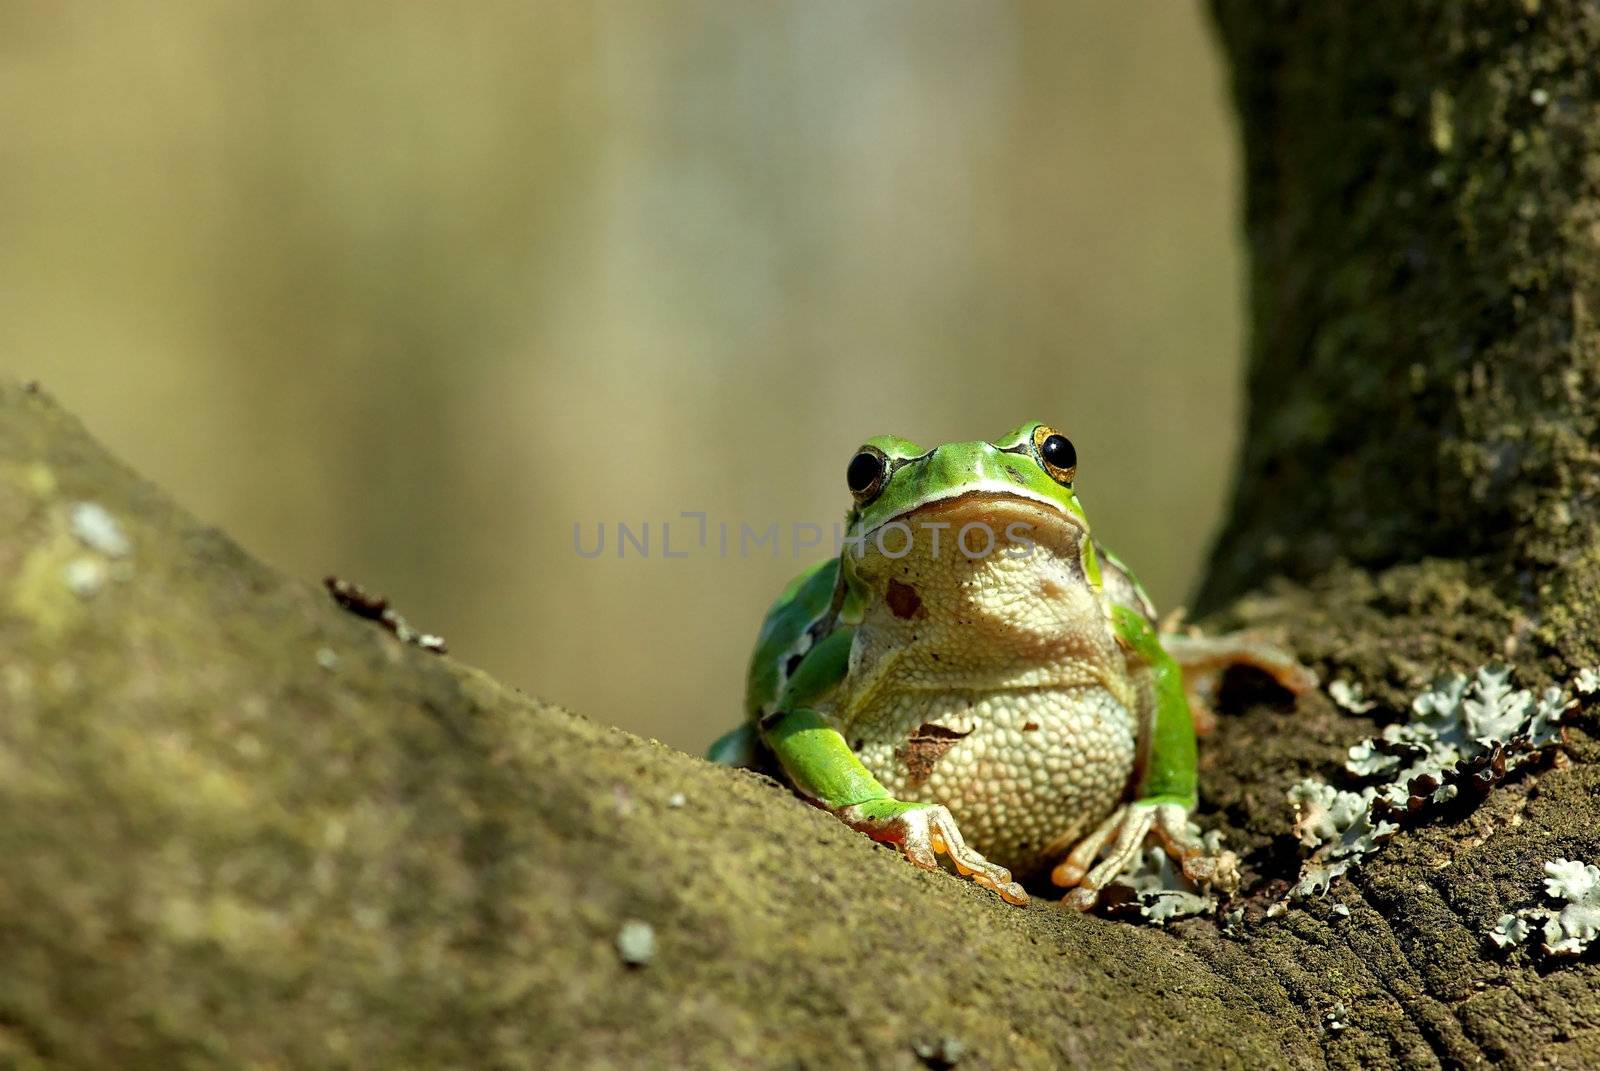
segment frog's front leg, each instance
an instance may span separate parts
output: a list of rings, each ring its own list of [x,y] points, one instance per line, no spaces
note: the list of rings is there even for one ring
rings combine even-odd
[[[761,726],[764,738],[796,788],[853,828],[880,842],[896,846],[911,863],[928,870],[940,870],[938,856],[947,857],[958,872],[999,894],[1007,902],[1023,906],[1030,899],[1005,868],[992,863],[966,844],[950,812],[942,805],[902,801],[892,798],[849,748],[842,736],[814,711],[805,708],[775,714]]]
[[[853,630],[842,627],[828,634],[804,655],[771,711],[756,722],[762,740],[783,769],[790,783],[800,792],[872,839],[895,846],[916,866],[938,870],[938,856],[948,857],[958,872],[991,889],[1011,904],[1026,904],[1029,898],[1004,867],[991,863],[965,843],[949,810],[941,805],[901,801],[892,797],[855,755],[839,732],[811,706],[835,686],[846,674]]]
[[[1126,870],[1152,835],[1190,881],[1231,892],[1238,884],[1237,858],[1232,852],[1211,849],[1189,829],[1189,818],[1196,804],[1197,746],[1181,668],[1167,651],[1147,619],[1132,608],[1112,607],[1112,628],[1132,657],[1147,666],[1153,691],[1151,722],[1144,771],[1134,800],[1121,806],[1075,846],[1051,874],[1056,885],[1075,887],[1063,900],[1070,906],[1085,910],[1097,903],[1101,890]]]

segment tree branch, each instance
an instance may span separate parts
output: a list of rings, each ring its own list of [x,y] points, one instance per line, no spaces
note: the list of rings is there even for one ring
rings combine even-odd
[[[45,397],[0,384],[0,1061],[22,1067],[525,1066],[992,1067],[1600,1067],[1600,972],[1592,960],[1554,966],[1492,949],[1483,937],[1498,916],[1536,898],[1544,860],[1600,858],[1600,750],[1588,724],[1570,729],[1566,766],[1516,774],[1476,808],[1404,831],[1318,900],[1268,914],[1300,865],[1284,791],[1308,773],[1335,778],[1346,747],[1394,717],[1435,673],[1508,657],[1536,684],[1594,663],[1600,569],[1593,469],[1600,139],[1593,4],[1216,5],[1246,121],[1254,307],[1250,431],[1233,519],[1218,549],[1208,598],[1231,623],[1277,628],[1324,674],[1362,682],[1379,705],[1354,717],[1314,694],[1289,711],[1245,677],[1227,682],[1219,731],[1202,746],[1204,818],[1244,854],[1243,922],[1231,938],[1203,918],[1159,930],[1077,915],[1043,899],[1018,910],[956,877],[920,872],[760,777],[727,771],[533,701],[339,610],[323,593],[273,574],[112,460]],[[1251,597],[1278,571],[1300,582]]]
[[[275,575],[116,463],[42,395],[0,387],[0,809],[1,1059],[47,1067],[168,1067],[180,1065],[381,1066],[917,1066],[916,1047],[955,1038],[972,1066],[1160,1066],[1180,1037],[1242,1067],[1314,1059],[1301,1014],[1273,988],[1242,989],[1168,934],[1081,917],[1048,904],[1022,911],[953,876],[921,873],[760,776],[729,771],[521,697],[456,662],[401,644],[379,626],[340,611],[322,591]],[[75,505],[100,506],[133,548],[111,559],[74,535]],[[614,942],[630,918],[652,926],[658,947],[646,966],[625,965]],[[92,594],[75,593],[72,577],[103,571]],[[1209,955],[1240,958],[1213,936]]]

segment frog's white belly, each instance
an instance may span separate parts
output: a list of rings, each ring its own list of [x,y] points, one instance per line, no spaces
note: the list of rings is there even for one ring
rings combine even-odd
[[[893,797],[947,805],[970,846],[1020,877],[1058,862],[1073,842],[1097,826],[1121,801],[1134,771],[1143,693],[1110,626],[1102,595],[1084,573],[1080,527],[1036,518],[1025,503],[961,500],[911,515],[914,521],[934,519],[957,526],[975,517],[1000,530],[1014,515],[1033,519],[1037,544],[1027,556],[936,554],[928,538],[897,560],[869,551],[854,564],[859,584],[871,592],[853,636],[848,672],[836,691],[816,705]]]
[[[1122,801],[1136,762],[1137,719],[1111,692],[1095,684],[936,695],[911,690],[886,696],[873,712],[871,739],[852,741],[861,760],[894,797],[947,805],[968,843],[988,858],[1022,876],[1057,863],[1068,847],[1104,819]]]

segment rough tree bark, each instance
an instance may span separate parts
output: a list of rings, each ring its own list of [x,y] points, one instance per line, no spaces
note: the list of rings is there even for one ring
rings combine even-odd
[[[1246,126],[1255,326],[1250,427],[1236,505],[1206,588],[1216,621],[1278,626],[1323,674],[1364,682],[1381,706],[1357,718],[1312,695],[1291,712],[1245,679],[1225,692],[1221,728],[1204,746],[1206,819],[1245,853],[1247,923],[1231,938],[1205,919],[1156,930],[1070,913],[1042,900],[1020,911],[953,877],[919,872],[758,776],[727,771],[533,701],[339,611],[312,586],[276,576],[114,462],[43,395],[0,385],[0,1064],[21,1067],[926,1067],[959,1055],[958,1067],[1600,1067],[1600,971],[1592,960],[1556,965],[1490,951],[1483,931],[1535,893],[1546,858],[1600,859],[1600,750],[1589,722],[1570,731],[1570,765],[1515,777],[1471,813],[1407,830],[1319,901],[1265,917],[1297,865],[1284,789],[1306,773],[1332,774],[1344,753],[1437,672],[1509,657],[1532,682],[1600,662],[1593,629],[1600,556],[1594,454],[1600,267],[1600,8],[1582,3],[1217,4]],[[658,947],[645,965],[625,965],[614,942],[630,918],[653,926]],[[108,540],[84,502],[103,508],[130,544]],[[1323,1016],[1339,1004],[1350,1025],[1330,1031]]]
[[[1376,568],[1429,556],[1480,563],[1483,577],[1510,605],[1565,609],[1546,637],[1555,647],[1593,632],[1592,570],[1600,537],[1595,461],[1600,251],[1600,11],[1586,2],[1317,4],[1220,1],[1215,5],[1244,123],[1253,328],[1246,444],[1234,507],[1206,586],[1208,605],[1239,594],[1275,572],[1312,580],[1344,561]]]

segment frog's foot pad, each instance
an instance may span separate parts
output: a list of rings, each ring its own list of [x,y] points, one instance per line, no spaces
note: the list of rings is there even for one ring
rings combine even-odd
[[[1009,903],[1025,906],[1030,899],[1007,869],[990,862],[966,844],[949,810],[941,805],[903,803],[891,800],[881,800],[842,808],[837,814],[849,826],[879,842],[894,845],[916,866],[930,870],[940,870],[938,857],[942,855],[950,860],[957,872],[992,890]]]
[[[1238,887],[1237,857],[1231,851],[1211,849],[1189,829],[1189,808],[1178,802],[1135,802],[1122,806],[1073,848],[1051,874],[1054,884],[1072,888],[1062,902],[1079,910],[1088,910],[1098,902],[1101,891],[1132,865],[1148,839],[1153,836],[1164,852],[1178,864],[1188,881],[1229,893]],[[1104,858],[1096,862],[1104,850]]]

